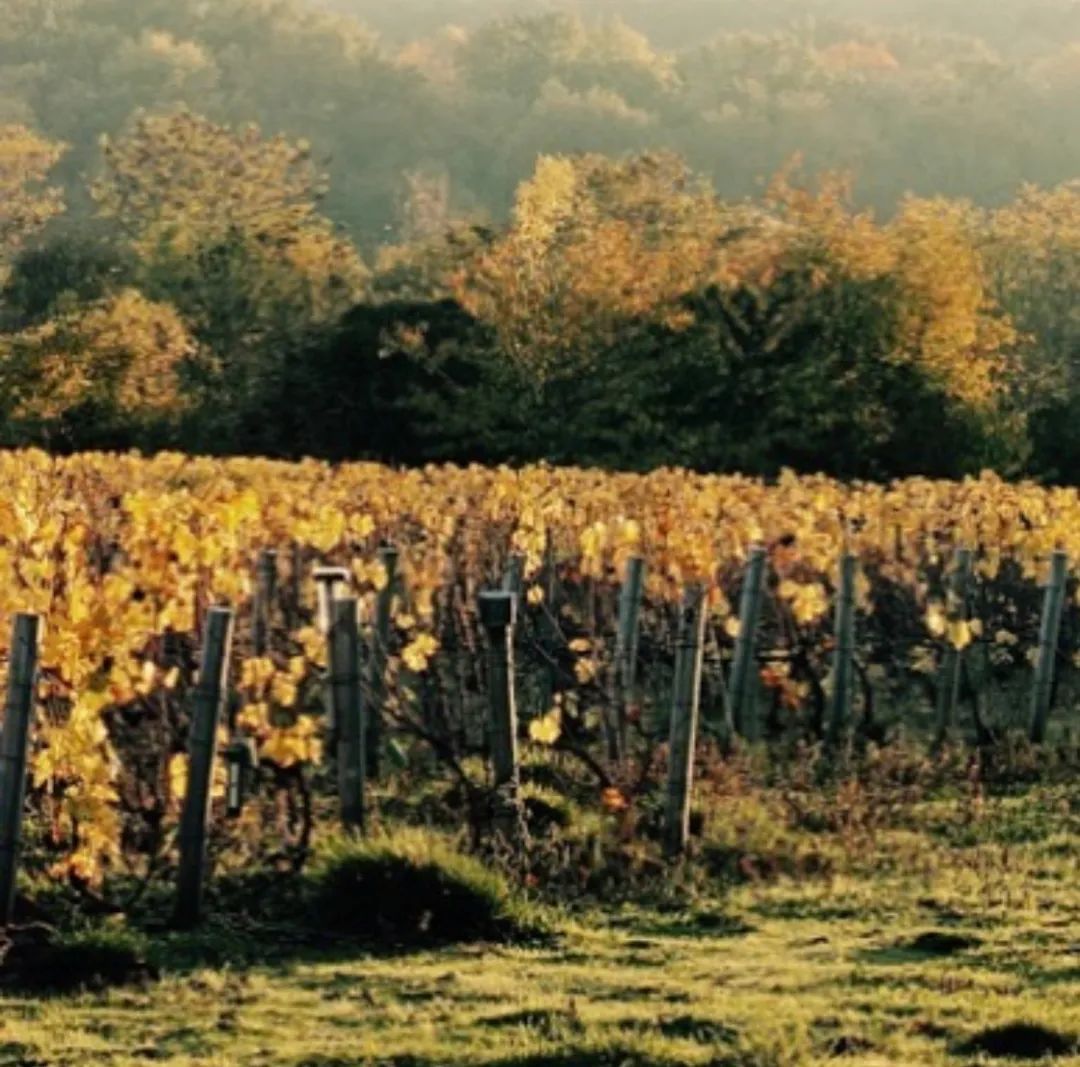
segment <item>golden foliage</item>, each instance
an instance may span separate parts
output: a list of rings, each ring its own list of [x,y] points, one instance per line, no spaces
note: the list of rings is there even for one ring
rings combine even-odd
[[[24,127],[17,125],[0,125],[0,274],[27,238],[63,209],[63,200],[58,189],[41,187],[49,172],[63,154],[63,148],[45,140]]]
[[[136,290],[126,289],[98,303],[61,316],[43,325],[3,339],[4,374],[15,394],[14,414],[22,418],[55,419],[89,401],[111,412],[122,412],[125,419],[132,422],[178,415],[186,404],[179,385],[179,371],[195,354],[195,346],[177,312],[169,305],[149,301]]]
[[[718,578],[741,569],[749,543],[786,544],[774,557],[780,595],[800,629],[828,626],[838,554],[849,548],[880,578],[917,592],[927,566],[941,563],[955,545],[982,545],[976,572],[989,581],[1011,560],[1029,582],[1041,578],[1048,555],[1059,545],[1080,561],[1080,492],[1005,483],[991,474],[955,483],[913,479],[891,485],[842,484],[823,477],[784,476],[774,485],[743,477],[712,477],[665,469],[646,476],[543,467],[394,470],[372,464],[279,463],[260,460],[211,461],[165,453],[153,459],[85,454],[59,460],[37,452],[0,453],[0,619],[27,610],[47,617],[40,660],[46,685],[41,740],[33,759],[33,782],[53,797],[55,832],[71,869],[96,878],[118,854],[120,835],[117,756],[105,722],[110,709],[174,693],[179,679],[147,651],[168,630],[197,637],[201,615],[211,602],[230,602],[242,618],[250,611],[252,560],[263,546],[292,544],[373,579],[377,546],[385,537],[399,546],[402,587],[393,615],[405,654],[389,668],[390,704],[404,693],[401,669],[428,670],[440,653],[436,602],[450,575],[478,589],[491,559],[518,542],[546,544],[566,571],[612,583],[618,580],[629,544],[647,560],[646,597],[676,603],[686,580],[709,582],[717,619],[735,622]],[[319,759],[323,740],[317,718],[305,713],[306,683],[325,667],[325,638],[303,623],[293,633],[276,635],[292,649],[257,658],[240,651],[233,678],[243,697],[240,727],[258,741],[262,758],[287,766]],[[924,592],[918,599],[933,637],[963,648],[978,632],[977,622],[952,624]],[[603,639],[599,634],[573,645],[578,683],[592,684],[601,668]],[[792,678],[768,676],[792,707],[803,692]],[[536,721],[535,741],[552,744],[559,723],[554,717]],[[860,575],[859,607],[873,611],[873,590]],[[524,577],[531,582],[543,559],[530,552]],[[1016,638],[991,620],[998,647]],[[932,669],[934,649],[924,646],[917,663]]]

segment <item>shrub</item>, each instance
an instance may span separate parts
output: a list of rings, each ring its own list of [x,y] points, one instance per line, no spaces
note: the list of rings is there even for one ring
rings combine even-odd
[[[487,940],[505,941],[537,938],[547,933],[546,926],[528,906],[516,898],[502,874],[457,850],[449,839],[429,831],[410,829],[364,839],[338,838],[322,847],[308,876],[310,913],[324,930],[392,946],[432,945]]]

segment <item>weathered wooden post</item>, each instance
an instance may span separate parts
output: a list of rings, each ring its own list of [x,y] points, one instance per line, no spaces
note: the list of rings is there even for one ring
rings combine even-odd
[[[324,635],[329,633],[331,624],[332,604],[334,600],[343,598],[351,579],[350,573],[345,567],[329,566],[320,566],[313,569],[313,576],[316,584],[317,594],[316,627]]]
[[[253,598],[252,631],[252,650],[255,657],[267,655],[272,621],[272,609],[277,583],[277,552],[264,549],[259,555],[255,569],[255,593]],[[229,713],[229,744],[224,754],[227,768],[227,815],[233,819],[241,814],[247,778],[256,768],[258,761],[256,748],[252,739],[238,736],[235,723],[235,706]]]
[[[1067,575],[1068,558],[1066,553],[1059,550],[1053,554],[1048,585],[1045,594],[1041,621],[1037,663],[1031,699],[1031,725],[1030,734],[1032,742],[1041,743],[1045,740],[1051,708],[1055,667],[1064,603]]]
[[[358,624],[358,601],[352,597],[334,600],[331,605],[331,621],[329,637],[329,664],[332,702],[337,730],[337,765],[341,818],[346,830],[363,832],[365,825],[365,774],[366,770],[364,717],[360,687],[360,646]]]
[[[224,709],[233,629],[233,613],[229,608],[211,607],[206,621],[198,683],[195,687],[188,747],[189,758],[187,787],[179,831],[180,861],[176,910],[176,924],[184,928],[197,924],[201,916],[207,832],[218,726]]]
[[[263,550],[259,555],[256,567],[256,576],[252,631],[253,649],[255,656],[261,657],[266,654],[269,644],[269,637],[272,620],[272,609],[277,583],[277,553],[272,550]]]
[[[478,608],[481,623],[487,635],[491,754],[494,774],[493,821],[495,832],[508,842],[516,844],[524,839],[524,819],[519,793],[520,784],[517,739],[517,715],[513,679],[513,641],[517,604],[514,594],[502,591],[490,591],[479,594]]]
[[[377,779],[380,773],[380,763],[383,729],[383,716],[387,693],[385,676],[387,667],[392,620],[392,606],[397,584],[398,549],[390,544],[379,548],[379,558],[385,572],[385,585],[379,590],[376,601],[373,644],[370,662],[369,686],[372,698],[367,727],[367,770],[370,778]]]
[[[3,910],[3,926],[7,927],[13,920],[18,859],[21,845],[24,801],[30,730],[34,710],[40,620],[37,615],[19,614],[14,620],[9,662],[9,670],[3,727],[0,736],[0,906]]]
[[[614,656],[612,697],[616,716],[616,759],[621,762],[626,759],[629,751],[629,705],[633,701],[636,684],[637,660],[640,630],[640,612],[642,603],[646,562],[641,557],[632,557],[627,561],[626,572],[620,589],[618,609],[618,626]]]
[[[765,573],[768,554],[764,546],[756,545],[751,548],[742,586],[739,617],[739,631],[736,639],[728,690],[728,703],[734,731],[744,737],[751,737],[756,731],[756,709],[754,701],[756,676],[755,669],[756,634],[763,598]]]
[[[831,745],[836,745],[842,740],[851,723],[853,695],[855,636],[855,586],[857,558],[854,554],[845,553],[840,564],[840,581],[836,605],[834,633],[835,645],[833,668],[833,688],[830,720],[828,726],[828,740]]]
[[[502,581],[502,590],[514,594],[519,603],[524,591],[524,581],[526,561],[526,556],[521,553],[512,553],[508,558]]]
[[[334,600],[344,596],[350,579],[349,573],[344,567],[320,566],[313,569],[312,575],[315,582],[317,599],[315,621],[315,625],[322,636],[330,638],[332,604]],[[323,691],[323,701],[327,725],[326,734],[330,751],[337,748],[339,723],[337,719],[331,689],[327,686]]]
[[[962,672],[963,650],[955,641],[955,632],[967,622],[967,597],[972,574],[973,552],[968,548],[958,548],[955,553],[954,566],[946,594],[946,612],[947,628],[945,638],[945,649],[939,685],[935,744],[939,746],[945,743],[954,729]]]
[[[665,823],[665,849],[670,858],[684,853],[688,841],[695,751],[698,725],[706,616],[704,586],[694,582],[686,587],[680,611],[675,664],[669,747],[669,769]]]
[[[289,554],[290,566],[288,578],[288,603],[287,607],[288,623],[291,630],[299,626],[303,599],[302,590],[303,583],[304,553],[301,544],[294,540],[290,546]]]

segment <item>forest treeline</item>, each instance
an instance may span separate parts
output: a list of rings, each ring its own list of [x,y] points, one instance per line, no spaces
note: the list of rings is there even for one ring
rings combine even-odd
[[[13,0],[0,27],[0,395],[5,444],[41,443],[57,449],[127,446],[391,460],[560,461],[638,468],[669,464],[770,474],[785,465],[849,476],[952,475],[985,467],[1065,481],[1080,476],[1080,148],[1080,123],[1072,122],[1080,79],[1080,18],[1069,4],[995,4],[983,39],[965,35],[971,5],[942,4],[917,22],[901,0],[883,1],[877,26],[853,21],[856,5],[834,0],[802,18],[778,0],[756,5],[749,29],[734,4],[678,0],[699,32],[682,39],[661,30],[655,4],[610,0],[522,17],[463,2],[463,26],[429,26],[421,38],[365,28],[365,0],[338,0],[339,14],[276,0]],[[1011,34],[1009,20],[1024,8],[1033,18]],[[656,42],[623,19],[655,27]]]

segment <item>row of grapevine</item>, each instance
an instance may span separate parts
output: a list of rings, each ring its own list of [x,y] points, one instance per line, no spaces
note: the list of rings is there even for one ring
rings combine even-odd
[[[0,453],[0,621],[28,612],[44,619],[29,790],[37,828],[32,847],[56,871],[92,884],[115,871],[139,875],[171,840],[187,775],[187,736],[205,623],[213,606],[230,605],[236,620],[227,743],[282,789],[325,785],[327,641],[320,621],[317,571],[335,568],[355,605],[362,647],[373,650],[360,679],[365,705],[379,708],[385,726],[373,754],[406,765],[423,746],[460,771],[471,753],[485,751],[489,670],[477,606],[480,592],[508,585],[520,594],[515,677],[523,737],[583,761],[610,802],[656,780],[645,758],[667,734],[678,663],[680,606],[687,585],[700,583],[703,598],[702,703],[704,722],[723,722],[726,701],[741,733],[756,741],[791,731],[826,739],[837,697],[835,630],[839,559],[853,558],[848,609],[853,622],[852,717],[870,733],[900,726],[935,732],[942,711],[967,702],[977,738],[1003,728],[1021,701],[1027,714],[1031,668],[1047,658],[1041,585],[1061,589],[1059,664],[1079,647],[1070,567],[1049,583],[1055,551],[1080,562],[1080,497],[1075,490],[1008,484],[991,475],[956,483],[913,479],[889,485],[851,484],[786,474],[774,483],[666,469],[644,476],[584,470],[434,467],[403,472],[379,466],[85,454],[59,459],[35,452]],[[971,548],[970,579],[959,593],[950,571],[958,548]],[[1070,671],[1040,672],[1044,692],[1062,698]],[[759,621],[751,647],[738,620],[752,606]],[[234,822],[235,833],[257,835],[251,808]],[[746,566],[756,558],[763,584],[742,582]],[[271,559],[272,580],[260,580],[259,558]]]

